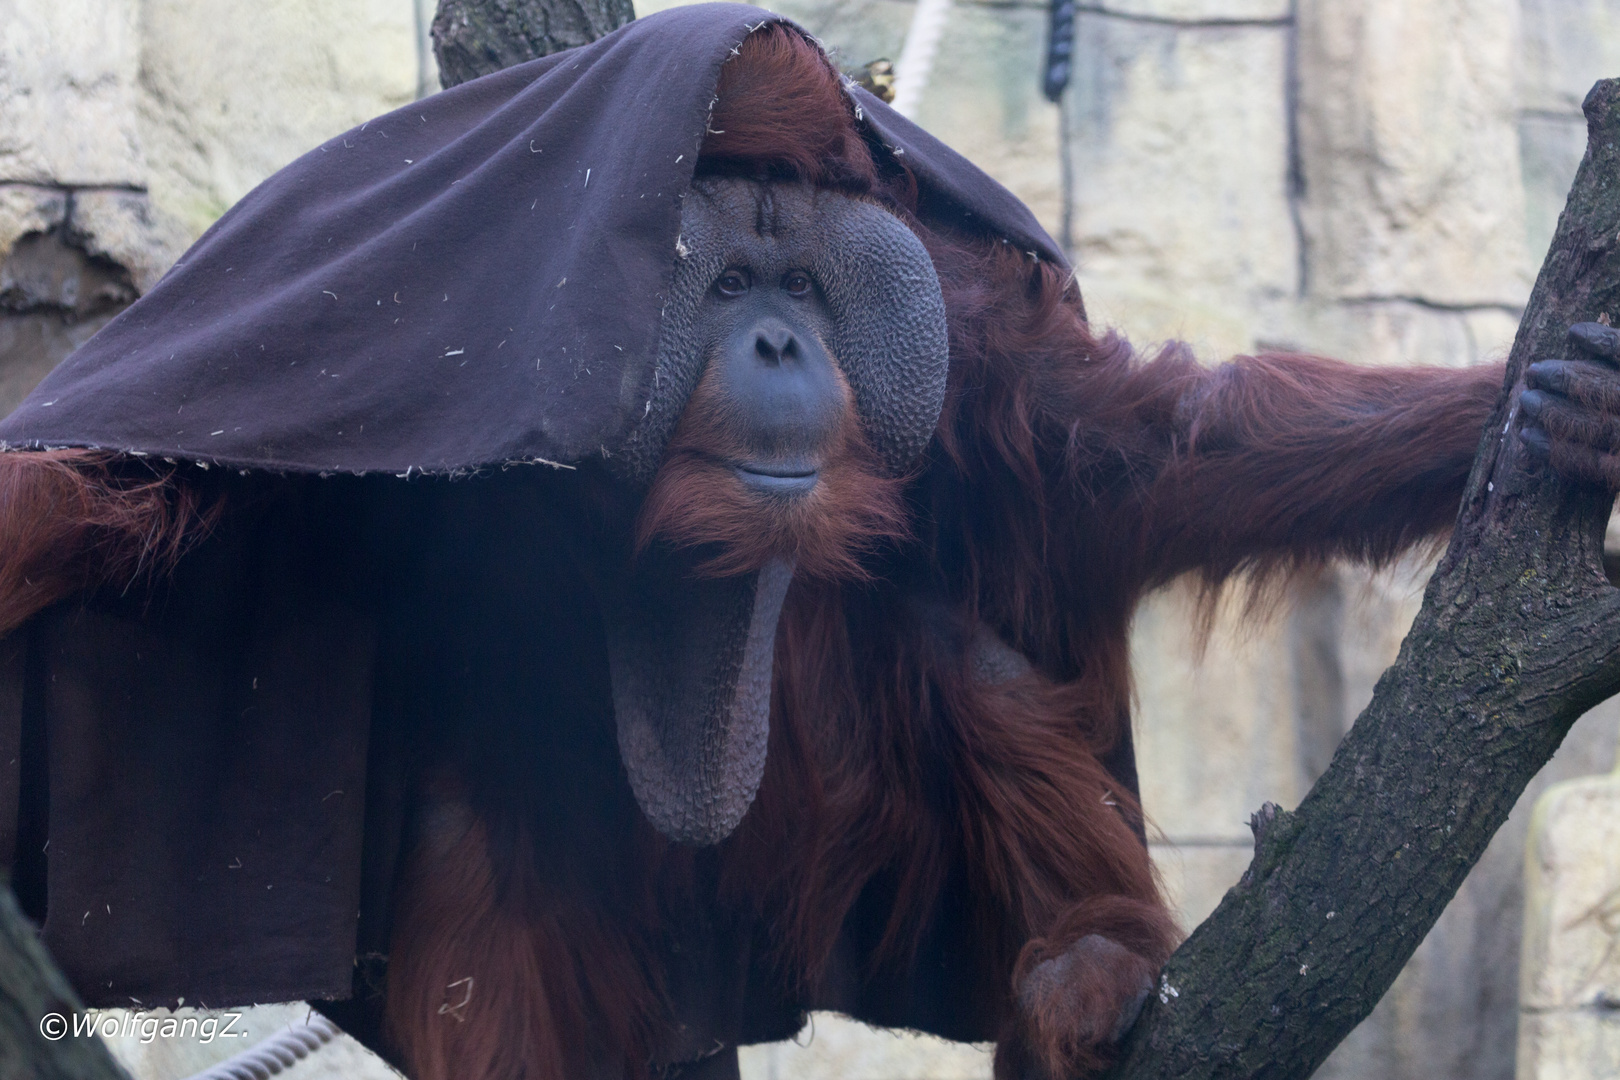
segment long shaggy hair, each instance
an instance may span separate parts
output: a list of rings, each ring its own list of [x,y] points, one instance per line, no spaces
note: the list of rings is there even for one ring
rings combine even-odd
[[[1094,1042],[1075,1043],[1075,1018],[1048,1002],[1032,1013],[1014,1008],[1013,971],[1092,933],[1123,942],[1136,968],[1159,966],[1175,938],[1139,837],[1140,807],[1100,761],[1119,739],[1129,697],[1125,647],[1042,588],[1061,511],[1042,502],[1052,485],[1050,448],[1038,444],[1040,388],[1023,373],[1032,355],[1070,367],[1082,356],[1129,361],[1123,343],[1092,341],[1076,294],[1057,271],[993,241],[933,234],[916,217],[916,185],[908,170],[866,144],[837,71],[796,30],[775,24],[754,32],[724,69],[697,173],[816,184],[880,203],[919,233],[938,267],[951,320],[952,371],[946,408],[925,470],[969,487],[952,495],[923,478],[884,479],[848,408],[843,453],[833,456],[817,493],[774,519],[713,460],[727,458],[727,429],[702,379],[673,438],[638,521],[638,537],[713,548],[707,573],[739,573],[774,555],[793,555],[799,567],[779,628],[767,772],[754,807],[722,849],[721,901],[756,913],[772,928],[771,960],[790,984],[813,999],[844,923],[865,889],[880,879],[894,895],[869,972],[906,969],[955,866],[970,866],[974,966],[990,981],[991,1021],[1014,1057],[1089,1069],[1101,1060]],[[594,939],[557,936],[552,918],[520,914],[526,890],[490,891],[476,834],[468,834],[450,876],[473,873],[478,887],[451,889],[424,861],[419,886],[455,909],[408,916],[396,934],[389,979],[390,1025],[420,1080],[466,1075],[511,1080],[586,1073],[589,1047],[563,1034],[581,1021],[578,1009],[550,1007],[551,1043],[535,1043],[536,1014],[547,1002],[600,1000],[582,980]],[[533,988],[485,997],[480,1022],[496,1043],[534,1046],[529,1056],[457,1058],[471,1022],[439,1015],[478,964],[473,935],[451,927],[508,925],[497,973],[552,942],[567,941],[573,958],[535,967]],[[1024,649],[1070,630],[1070,661],[1053,665],[1085,676],[1057,681],[1035,669],[991,686],[975,677],[970,658],[975,628],[987,623]],[[969,588],[937,608],[916,605],[883,579],[893,559],[934,561],[942,572],[965,573]],[[614,1003],[657,1001],[656,978],[615,961]],[[625,1075],[643,1076],[648,1035],[626,1032]],[[976,526],[979,515],[1012,517],[1002,528]],[[623,946],[597,941],[614,958]]]
[[[200,484],[179,482],[176,467],[151,466],[142,461],[92,449],[0,454],[0,634],[7,634],[49,604],[109,581],[124,584],[169,573],[186,549],[211,527],[222,511],[223,502],[206,494]]]
[[[1141,809],[1101,763],[1128,721],[1129,671],[1121,625],[1130,616],[1125,596],[1087,612],[1097,590],[1084,561],[1072,558],[1074,505],[1097,462],[1084,458],[1072,412],[1058,420],[1049,404],[1051,372],[1074,376],[1094,365],[1129,366],[1135,357],[1121,339],[1092,337],[1077,292],[1060,271],[994,238],[940,235],[917,219],[917,185],[906,167],[862,141],[851,101],[818,48],[779,24],[755,33],[725,68],[699,171],[806,182],[871,199],[906,221],[926,244],[938,272],[950,322],[951,368],[947,399],[924,476],[906,491],[913,541],[900,545],[895,557],[924,560],[966,586],[940,609],[920,609],[892,589],[848,585],[875,575],[868,569],[825,582],[795,581],[780,630],[770,752],[759,800],[728,847],[728,891],[735,902],[763,904],[775,929],[778,964],[811,993],[861,892],[881,877],[894,898],[871,963],[904,970],[956,865],[969,865],[977,967],[1005,988],[999,1023],[1007,1053],[1030,1054],[1043,1065],[1089,1070],[1102,1061],[1095,1043],[1074,1044],[1075,1026],[1051,1007],[1028,1014],[1011,1007],[1014,969],[1094,932],[1124,942],[1138,965],[1159,966],[1175,938],[1138,835]],[[1045,664],[1003,684],[985,685],[971,670],[973,628],[988,625]],[[1040,672],[1044,665],[1073,677],[1056,681]]]
[[[393,1045],[415,1080],[457,1080],[465,1078],[558,1078],[593,1075],[591,1062],[619,1056],[642,1067],[660,1043],[656,1027],[664,1013],[659,984],[643,960],[658,948],[652,898],[632,892],[628,911],[593,904],[589,896],[572,896],[542,887],[532,862],[533,845],[548,839],[519,834],[515,843],[494,845],[486,822],[452,795],[441,792],[400,885],[387,978],[385,1024]]]
[[[1449,525],[1478,434],[1456,417],[1487,414],[1496,392],[1490,373],[1366,370],[1309,358],[1243,357],[1212,374],[1176,345],[1144,360],[1115,334],[1094,335],[1068,274],[998,238],[930,229],[918,217],[918,184],[903,162],[866,138],[837,71],[797,30],[772,24],[752,34],[723,69],[698,173],[803,182],[872,200],[908,223],[931,253],[947,306],[951,360],[946,399],[935,437],[915,477],[882,481],[852,424],[836,484],[771,529],[696,464],[724,433],[698,390],[645,506],[639,536],[715,546],[714,574],[747,569],[770,555],[792,554],[805,571],[790,589],[779,630],[767,771],[755,805],[720,851],[719,901],[761,915],[780,976],[814,1001],[839,936],[866,894],[888,896],[865,974],[904,973],[953,880],[965,890],[965,942],[988,1030],[999,1033],[998,1076],[1080,1074],[1105,1060],[1111,1009],[1167,957],[1176,938],[1140,839],[1141,808],[1105,763],[1129,730],[1128,622],[1141,592],[1188,570],[1214,585],[1243,570],[1275,570],[1343,554],[1382,559]],[[455,818],[425,839],[401,885],[389,977],[389,1030],[418,1080],[517,1080],[598,1074],[606,1052],[626,1077],[647,1076],[668,1008],[650,957],[657,907],[631,903],[612,924],[593,914],[597,898],[548,887],[521,856],[492,854],[487,821]],[[106,579],[167,567],[214,508],[169,475],[129,479],[104,456],[0,454],[0,628],[10,628],[51,600]],[[988,681],[974,667],[986,641],[1017,650],[1029,667]],[[627,893],[651,894],[673,855],[654,837]]]
[[[712,367],[701,379],[685,408],[637,522],[637,550],[643,550],[656,538],[675,545],[713,551],[697,572],[721,577],[758,569],[774,558],[792,559],[799,576],[848,580],[864,579],[868,572],[862,558],[884,542],[897,542],[908,533],[901,481],[885,475],[862,430],[851,391],[841,372],[834,370],[842,398],[841,420],[813,491],[789,500],[750,491],[724,462],[743,458],[749,449],[738,440],[720,392],[720,380]]]

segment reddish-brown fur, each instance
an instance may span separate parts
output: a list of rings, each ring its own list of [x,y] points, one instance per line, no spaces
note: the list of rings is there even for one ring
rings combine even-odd
[[[749,36],[737,57],[722,67],[698,172],[720,172],[763,180],[797,180],[854,194],[872,192],[878,178],[873,158],[854,123],[853,110],[842,91],[838,73],[796,33],[779,25],[768,25]]]
[[[1103,933],[1137,950],[1153,970],[1168,956],[1174,932],[1133,825],[1140,810],[1098,760],[1092,689],[1082,682],[1061,684],[1034,672],[995,686],[976,681],[958,626],[894,600],[872,602],[832,586],[795,586],[781,632],[772,744],[762,794],[728,851],[734,893],[759,895],[777,922],[784,965],[811,988],[860,891],[882,872],[897,875],[895,899],[874,964],[904,966],[954,864],[968,868],[973,946],[981,970],[999,973],[1001,1042],[1008,1055],[1042,1033],[1012,1010],[1012,974],[1022,952],[1064,947],[1088,933]],[[1096,1065],[1095,1046],[1066,1055],[1074,1070]],[[930,792],[943,776],[954,796],[945,809]]]
[[[591,1060],[620,1054],[626,1062],[644,1063],[656,1042],[654,1028],[661,1011],[656,985],[642,960],[653,949],[651,899],[633,895],[631,909],[639,918],[593,908],[588,898],[558,895],[541,888],[522,855],[543,838],[523,836],[516,865],[497,865],[485,824],[462,802],[442,796],[410,863],[395,911],[395,943],[390,956],[385,1020],[396,1050],[410,1065],[412,1080],[589,1076]]]
[[[866,145],[833,69],[793,30],[765,27],[724,70],[699,171],[814,183],[878,202],[912,225],[932,253],[949,311],[952,363],[945,410],[920,475],[903,484],[877,479],[856,431],[824,494],[792,520],[777,519],[703,462],[724,434],[699,388],[645,508],[641,534],[718,547],[712,572],[733,572],[790,551],[806,571],[790,592],[779,636],[767,774],[754,807],[722,850],[721,896],[765,915],[783,975],[813,1000],[835,942],[864,888],[883,878],[894,895],[871,968],[902,970],[953,872],[965,883],[982,1011],[1001,1038],[997,1075],[1077,1075],[1102,1063],[1119,1006],[1168,955],[1175,935],[1136,831],[1141,810],[1102,764],[1129,724],[1127,628],[1143,591],[1190,570],[1214,586],[1240,571],[1275,572],[1341,555],[1382,560],[1448,526],[1501,371],[1374,370],[1309,357],[1250,356],[1210,371],[1176,345],[1145,361],[1115,334],[1094,335],[1064,272],[994,237],[939,234],[916,219],[916,184],[902,164]],[[450,797],[402,884],[389,976],[389,1028],[419,1080],[505,1080],[585,1074],[592,1055],[617,1055],[616,1072],[639,1077],[664,1041],[665,993],[644,963],[657,919],[651,896],[678,853],[649,836],[645,869],[611,920],[580,896],[542,888],[521,857],[495,858],[484,825]],[[197,508],[164,488],[107,485],[103,458],[0,457],[6,561],[0,568],[0,627],[106,573],[127,573],[148,549],[172,553]],[[972,675],[972,641],[989,633],[1019,650],[1033,670],[992,686]],[[921,597],[883,576],[884,558],[924,567],[941,594]],[[63,545],[95,556],[56,566],[51,551]]]
[[[47,605],[105,581],[129,582],[144,574],[158,576],[170,570],[188,545],[205,533],[222,509],[219,501],[206,499],[195,485],[176,483],[174,469],[152,468],[99,450],[58,450],[33,453],[0,454],[0,634],[6,634]]]
[[[1011,978],[1019,999],[1013,1021],[998,1043],[998,1070],[1002,1076],[1062,1077],[1084,1075],[1107,1062],[1106,1046],[1116,1040],[1123,1022],[1121,1003],[1144,998],[1162,961],[1153,960],[1161,946],[1156,924],[1143,918],[1138,905],[1120,896],[1098,896],[1077,906],[1041,940],[1032,941],[1020,956]]]
[[[696,387],[668,447],[637,524],[638,550],[658,537],[679,546],[700,547],[715,553],[700,565],[700,571],[720,577],[757,569],[773,558],[793,558],[799,575],[849,580],[866,576],[860,556],[878,540],[904,537],[906,528],[900,481],[884,476],[859,426],[852,392],[840,372],[835,372],[843,400],[842,420],[813,491],[801,499],[783,501],[749,491],[725,462],[742,459],[749,451],[736,436],[736,424],[728,417],[715,368],[710,368]]]

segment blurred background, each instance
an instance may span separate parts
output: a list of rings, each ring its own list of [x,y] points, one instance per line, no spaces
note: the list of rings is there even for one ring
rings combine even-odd
[[[1579,104],[1594,79],[1620,74],[1620,0],[1125,0],[1059,5],[1027,0],[786,0],[775,7],[814,32],[852,75],[880,58],[899,63],[901,102],[916,120],[1013,190],[1070,251],[1093,321],[1115,325],[1141,347],[1171,337],[1191,341],[1208,361],[1267,347],[1314,351],[1375,364],[1463,365],[1505,356],[1586,140]],[[211,221],[270,173],[327,137],[439,88],[427,32],[433,0],[0,0],[0,413],[9,410],[48,369],[152,284]],[[1138,753],[1156,860],[1187,928],[1197,925],[1249,862],[1248,817],[1265,799],[1294,806],[1325,767],[1415,615],[1427,567],[1415,563],[1376,575],[1337,566],[1304,583],[1262,622],[1231,609],[1200,657],[1187,594],[1174,585],[1148,600],[1134,629]],[[1532,928],[1534,964],[1547,964],[1546,927],[1558,873],[1598,874],[1620,891],[1620,851],[1598,845],[1572,869],[1532,858],[1526,915],[1526,846],[1533,800],[1552,783],[1607,772],[1615,763],[1620,710],[1610,703],[1579,722],[1387,997],[1317,1075],[1342,1080],[1494,1080],[1620,1076],[1620,1011],[1561,1014],[1529,970],[1521,1005],[1521,941]],[[747,1050],[743,1075],[754,1080],[949,1080],[989,1077],[989,1051],[817,1016],[795,1043]],[[131,1043],[115,1048],[143,1080],[184,1076],[242,1047]],[[386,1075],[353,1045],[333,1044],[284,1076]],[[1604,956],[1593,970],[1620,994],[1620,898],[1584,949]],[[1048,62],[1053,19],[1073,27],[1066,73]],[[260,1013],[255,1029],[268,1033],[302,1010]]]

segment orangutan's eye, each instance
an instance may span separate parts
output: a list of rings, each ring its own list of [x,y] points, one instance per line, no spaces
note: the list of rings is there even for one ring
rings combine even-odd
[[[783,279],[782,287],[790,296],[801,297],[809,294],[812,288],[812,284],[808,275],[801,271],[791,271]]]
[[[747,271],[732,269],[724,272],[716,282],[716,287],[721,294],[730,297],[740,296],[747,292],[750,286]]]

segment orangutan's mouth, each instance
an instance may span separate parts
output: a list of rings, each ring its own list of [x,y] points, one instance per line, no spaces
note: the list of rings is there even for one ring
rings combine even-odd
[[[780,496],[795,496],[807,494],[816,486],[819,476],[818,465],[799,460],[768,462],[734,463],[733,468],[742,481],[751,489],[762,493]]]

